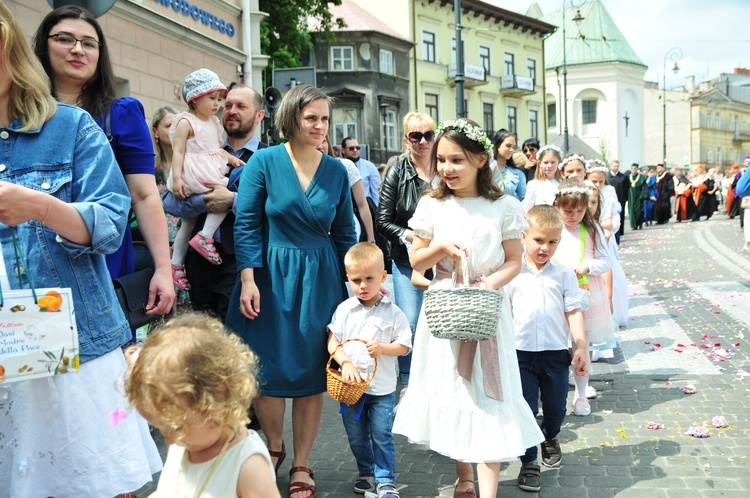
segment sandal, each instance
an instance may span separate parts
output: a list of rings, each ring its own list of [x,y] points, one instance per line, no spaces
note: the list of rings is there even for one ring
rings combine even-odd
[[[355,481],[353,488],[353,492],[360,494],[366,494],[364,493],[375,491],[376,488],[374,483],[372,477],[365,477],[360,475]]]
[[[454,491],[453,498],[476,498],[476,492],[474,486],[474,480],[460,480],[462,481],[457,481],[454,487]],[[472,485],[472,487],[462,491],[458,491],[458,485],[465,482],[470,482]]]
[[[377,485],[377,498],[399,498],[399,494],[395,487],[392,483],[386,483]]]
[[[189,245],[204,258],[211,263],[215,265],[219,265],[222,264],[222,260],[214,244],[214,239],[205,237],[198,233],[189,241]]]
[[[292,494],[308,491],[313,492],[308,498],[316,498],[316,485],[300,481],[292,481],[289,486],[289,492],[290,498]],[[312,469],[302,466],[297,466],[290,469],[289,474],[290,480],[294,473],[302,472],[309,474],[310,478],[314,479],[314,473]]]
[[[286,452],[285,445],[284,441],[282,439],[281,451],[276,451],[268,450],[269,454],[272,458],[277,458],[277,461],[275,465],[275,473],[278,478],[278,471],[286,456]]]
[[[178,289],[183,290],[190,290],[190,284],[187,278],[185,269],[184,265],[179,265],[171,264],[172,274],[172,278],[175,285]]]

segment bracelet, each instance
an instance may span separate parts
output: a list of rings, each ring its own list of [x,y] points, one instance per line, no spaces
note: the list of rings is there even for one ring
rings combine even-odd
[[[46,213],[44,217],[41,221],[40,223],[44,225],[46,222],[49,215],[51,211],[51,203],[48,203],[47,209]]]

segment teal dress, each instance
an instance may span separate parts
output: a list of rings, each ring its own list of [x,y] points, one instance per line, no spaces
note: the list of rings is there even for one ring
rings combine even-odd
[[[328,358],[326,328],[338,304],[345,299],[343,260],[345,253],[356,241],[354,222],[347,172],[340,161],[325,155],[307,189],[303,192],[285,145],[280,145],[260,150],[253,155],[242,175],[238,192],[235,228],[235,248],[238,272],[246,268],[254,268],[254,277],[260,293],[260,315],[253,320],[246,319],[239,310],[241,283],[239,276],[230,300],[226,326],[237,333],[259,357],[259,382],[262,395],[278,397],[302,397],[324,392],[326,388],[325,365]]]

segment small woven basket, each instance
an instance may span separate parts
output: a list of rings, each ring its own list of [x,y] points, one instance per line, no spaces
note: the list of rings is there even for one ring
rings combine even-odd
[[[342,377],[341,371],[332,368],[331,363],[333,360],[333,354],[331,354],[326,366],[327,380],[327,393],[335,400],[347,404],[352,405],[358,402],[372,382],[377,371],[378,365],[377,359],[375,359],[375,367],[369,380],[364,381],[359,383],[355,382],[345,381]],[[351,341],[359,341],[366,344],[366,341],[359,339],[350,339],[343,342],[339,347]]]
[[[452,289],[432,289],[425,292],[424,297],[424,309],[427,322],[431,333],[435,338],[454,340],[479,341],[486,340],[494,336],[500,319],[503,300],[503,293],[495,290],[468,286],[468,268],[465,255],[461,256],[461,267],[464,287],[457,287],[457,268],[453,270]]]

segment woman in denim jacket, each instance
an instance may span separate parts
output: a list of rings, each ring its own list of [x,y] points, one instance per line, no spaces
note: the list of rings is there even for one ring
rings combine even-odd
[[[493,181],[504,190],[504,192],[522,201],[526,194],[526,173],[515,165],[512,157],[516,147],[516,139],[514,135],[507,130],[502,129],[497,132],[493,138],[493,143],[495,150],[495,156],[490,165],[493,173]]]
[[[117,301],[103,256],[120,247],[130,202],[127,187],[104,134],[86,112],[67,105],[57,105],[49,94],[47,79],[6,6],[0,2],[0,197],[0,281],[2,289],[38,287],[64,287],[72,290],[79,341],[79,372],[0,385],[0,498],[43,496],[87,496],[110,497],[139,488],[162,466],[146,424],[133,413],[123,417],[127,403],[116,387],[127,367],[120,346],[130,338],[130,330]],[[23,271],[15,256],[11,231],[15,231],[28,274]]]

